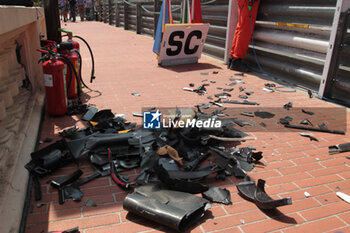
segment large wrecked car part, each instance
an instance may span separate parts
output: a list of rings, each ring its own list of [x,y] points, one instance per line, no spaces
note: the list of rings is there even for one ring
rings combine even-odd
[[[28,171],[37,175],[42,176],[46,175],[51,172],[56,170],[61,167],[70,162],[74,160],[69,149],[67,142],[63,139],[62,139],[42,149],[35,152],[31,153],[31,161],[24,166]]]
[[[329,146],[329,154],[341,153],[350,151],[350,143],[342,143],[344,144],[339,144],[331,146]]]
[[[259,179],[256,187],[255,182],[256,181],[246,181],[236,184],[236,186],[240,195],[245,199],[249,201],[254,202],[259,208],[264,209],[274,209],[274,208],[286,205],[291,205],[292,203],[292,199],[290,198],[286,198],[275,200],[270,197],[265,191],[265,181],[261,179]]]
[[[208,208],[210,208],[210,203],[205,199],[190,194],[177,191],[162,189],[160,185],[156,185],[146,185],[136,188],[133,193],[127,195],[123,202],[123,208],[128,211],[134,213],[150,220],[164,225],[181,232],[187,230],[192,225],[198,222]]]

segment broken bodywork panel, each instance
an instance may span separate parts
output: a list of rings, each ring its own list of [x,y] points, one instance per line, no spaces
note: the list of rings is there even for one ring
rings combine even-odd
[[[209,202],[204,199],[187,193],[170,190],[162,189],[160,185],[148,184],[135,189],[133,193],[127,195],[123,203],[123,208],[128,211],[136,214],[148,219],[159,223],[181,232],[184,231],[199,220],[210,206]]]

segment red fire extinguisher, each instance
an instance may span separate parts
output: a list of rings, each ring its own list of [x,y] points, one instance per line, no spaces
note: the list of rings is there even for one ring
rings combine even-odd
[[[55,58],[51,58],[53,59],[48,60],[43,63],[44,81],[45,88],[46,94],[46,108],[48,113],[53,116],[57,116],[64,115],[67,111],[67,104],[66,87],[64,73],[63,74],[64,66],[64,62],[61,61]]]
[[[47,110],[49,114],[54,116],[63,115],[67,112],[67,97],[66,78],[64,73],[65,65],[67,65],[67,71],[70,71],[69,81],[71,84],[74,76],[76,83],[79,77],[73,65],[69,59],[64,55],[55,52],[47,48],[42,48],[37,51],[47,54],[41,58],[40,61],[44,61],[43,65],[44,77],[44,81],[46,90],[47,106]],[[80,97],[81,93],[79,88],[77,88],[78,103],[82,103]]]
[[[74,44],[70,42],[64,42],[57,45],[57,51],[62,54],[67,58],[68,58],[73,65],[74,68],[76,72],[71,72],[71,70],[66,68],[67,72],[66,73],[66,80],[67,96],[69,99],[73,99],[78,97],[78,93],[77,88],[81,88],[80,74],[81,70],[79,68],[79,61],[78,57],[75,52],[78,50],[73,49]],[[75,73],[76,73],[80,76],[79,77],[75,77]],[[73,76],[71,79],[71,75]]]

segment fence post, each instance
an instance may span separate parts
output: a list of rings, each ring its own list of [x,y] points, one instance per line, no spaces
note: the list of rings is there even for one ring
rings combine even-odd
[[[141,4],[142,3],[138,2],[136,4],[136,31],[137,34],[141,34],[142,30],[142,11]]]
[[[109,14],[109,19],[108,22],[109,20],[109,25],[112,25],[112,8],[113,8],[112,4],[112,0],[108,0],[108,4],[109,8],[108,12]]]
[[[107,16],[108,8],[108,4],[103,4],[103,22],[106,23],[107,23]]]
[[[115,6],[115,26],[118,27],[120,26],[120,22],[119,17],[120,16],[119,5],[118,1],[116,1]]]
[[[102,20],[102,4],[101,0],[99,0],[99,7],[98,12],[99,10],[98,14],[99,16],[98,21],[101,22]]]
[[[124,4],[124,30],[128,30],[129,29],[128,25],[129,27],[128,22],[128,5],[125,1]]]
[[[154,18],[153,33],[153,38],[155,38],[156,31],[158,22],[159,14],[154,13]],[[154,12],[160,12],[159,0],[154,0]]]

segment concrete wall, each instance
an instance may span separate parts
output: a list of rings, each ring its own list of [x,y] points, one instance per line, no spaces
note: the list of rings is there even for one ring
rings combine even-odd
[[[34,8],[11,6],[0,6],[0,122],[0,216],[0,232],[18,232],[22,214],[25,199],[28,177],[28,172],[24,169],[24,165],[30,160],[30,154],[34,149],[37,134],[41,117],[41,110],[44,102],[43,85],[43,76],[41,64],[37,64],[41,54],[35,50],[40,47],[40,35],[45,35],[45,23],[44,12],[42,8]],[[17,46],[20,46],[21,65],[18,63],[16,53]],[[24,87],[22,85],[27,76],[31,84]]]

